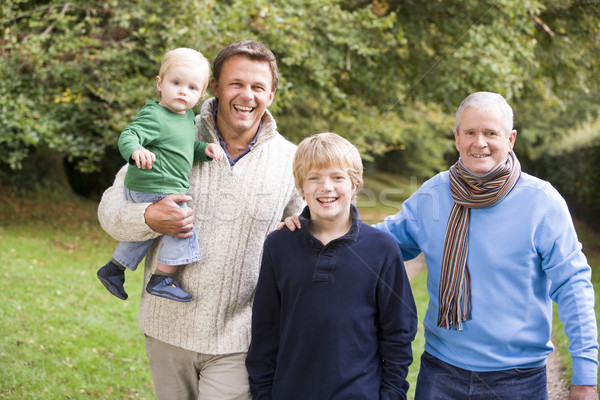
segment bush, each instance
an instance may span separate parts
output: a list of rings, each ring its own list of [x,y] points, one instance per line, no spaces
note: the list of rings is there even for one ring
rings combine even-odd
[[[600,222],[600,162],[600,118],[598,120],[584,124],[567,137],[542,149],[536,169],[538,175],[551,182],[566,199],[573,215],[584,220],[591,226],[597,226]]]

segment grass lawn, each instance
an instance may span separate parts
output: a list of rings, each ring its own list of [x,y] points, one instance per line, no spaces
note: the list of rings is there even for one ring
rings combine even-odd
[[[131,300],[123,302],[110,295],[95,277],[96,270],[110,257],[115,243],[101,229],[96,220],[96,203],[71,201],[60,204],[49,202],[2,198],[0,204],[0,257],[3,261],[3,278],[0,285],[3,300],[0,304],[0,399],[154,399],[152,383],[143,343],[143,336],[137,327],[137,310],[140,295],[142,272],[128,274],[126,286]]]
[[[126,288],[130,299],[123,302],[110,295],[95,277],[96,271],[110,256],[116,244],[99,226],[96,216],[97,203],[74,200],[67,201],[14,199],[5,194],[0,200],[0,257],[3,261],[3,279],[0,284],[2,300],[0,307],[0,399],[154,399],[151,377],[144,348],[143,336],[137,326],[137,311],[142,283],[142,271],[127,274]],[[367,189],[358,202],[362,218],[368,223],[379,222],[384,216],[397,212],[402,201],[417,188],[417,182],[383,174],[365,177]],[[578,226],[584,248],[595,271],[600,271],[600,236]],[[409,380],[411,387],[409,398],[413,398],[420,357],[424,346],[422,321],[413,346],[415,361],[410,369]],[[421,322],[428,299],[425,280],[427,274],[423,273],[411,280]],[[561,353],[568,362],[566,340],[561,330],[557,336]],[[600,290],[600,273],[595,273],[594,280],[596,291]],[[600,300],[596,298],[596,311],[600,310]]]

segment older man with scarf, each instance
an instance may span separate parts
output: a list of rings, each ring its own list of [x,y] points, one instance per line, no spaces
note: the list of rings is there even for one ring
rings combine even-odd
[[[456,112],[455,142],[460,158],[452,167],[429,180],[404,203],[400,212],[387,218],[376,227],[395,236],[406,261],[424,253],[428,270],[427,284],[430,300],[424,322],[426,342],[416,389],[416,399],[547,399],[545,363],[551,351],[552,301],[558,304],[559,317],[564,322],[572,361],[572,381],[570,399],[597,399],[598,346],[591,269],[582,251],[565,201],[549,183],[522,172],[513,148],[517,133],[513,128],[513,111],[504,98],[497,93],[477,92],[467,97]]]

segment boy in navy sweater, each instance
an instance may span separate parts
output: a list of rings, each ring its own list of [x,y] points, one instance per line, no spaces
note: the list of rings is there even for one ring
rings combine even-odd
[[[417,329],[417,313],[405,268],[397,245],[392,237],[362,222],[352,202],[362,187],[362,162],[357,149],[345,139],[333,133],[322,133],[307,138],[301,142],[295,154],[294,169],[295,185],[308,204],[300,217],[303,229],[292,232],[285,228],[267,236],[253,307],[252,338],[246,361],[253,399],[406,399],[408,384],[405,378],[412,360],[411,344]]]

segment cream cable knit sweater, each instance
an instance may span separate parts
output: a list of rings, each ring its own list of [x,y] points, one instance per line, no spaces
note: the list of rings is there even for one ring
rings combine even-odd
[[[286,140],[278,133],[274,119],[267,110],[264,117],[262,130],[254,147],[232,167],[225,161],[195,164],[190,175],[192,201],[189,205],[194,208],[195,224],[202,258],[200,262],[180,267],[176,278],[182,287],[195,297],[190,303],[181,303],[149,295],[143,290],[139,311],[139,326],[144,333],[166,343],[203,354],[228,354],[247,351],[250,342],[251,306],[259,271],[264,239],[275,226],[287,216],[300,214],[304,204],[294,187],[292,161],[296,146]],[[117,174],[114,185],[105,191],[99,206],[98,215],[102,228],[118,241],[139,241],[159,236],[144,223],[144,212],[149,203],[137,204],[125,201],[122,192],[126,167]],[[212,112],[217,103],[214,98],[203,103],[201,114],[196,117],[196,130],[198,139],[207,142],[218,142]],[[151,248],[146,258],[144,287],[156,265],[158,240]]]

